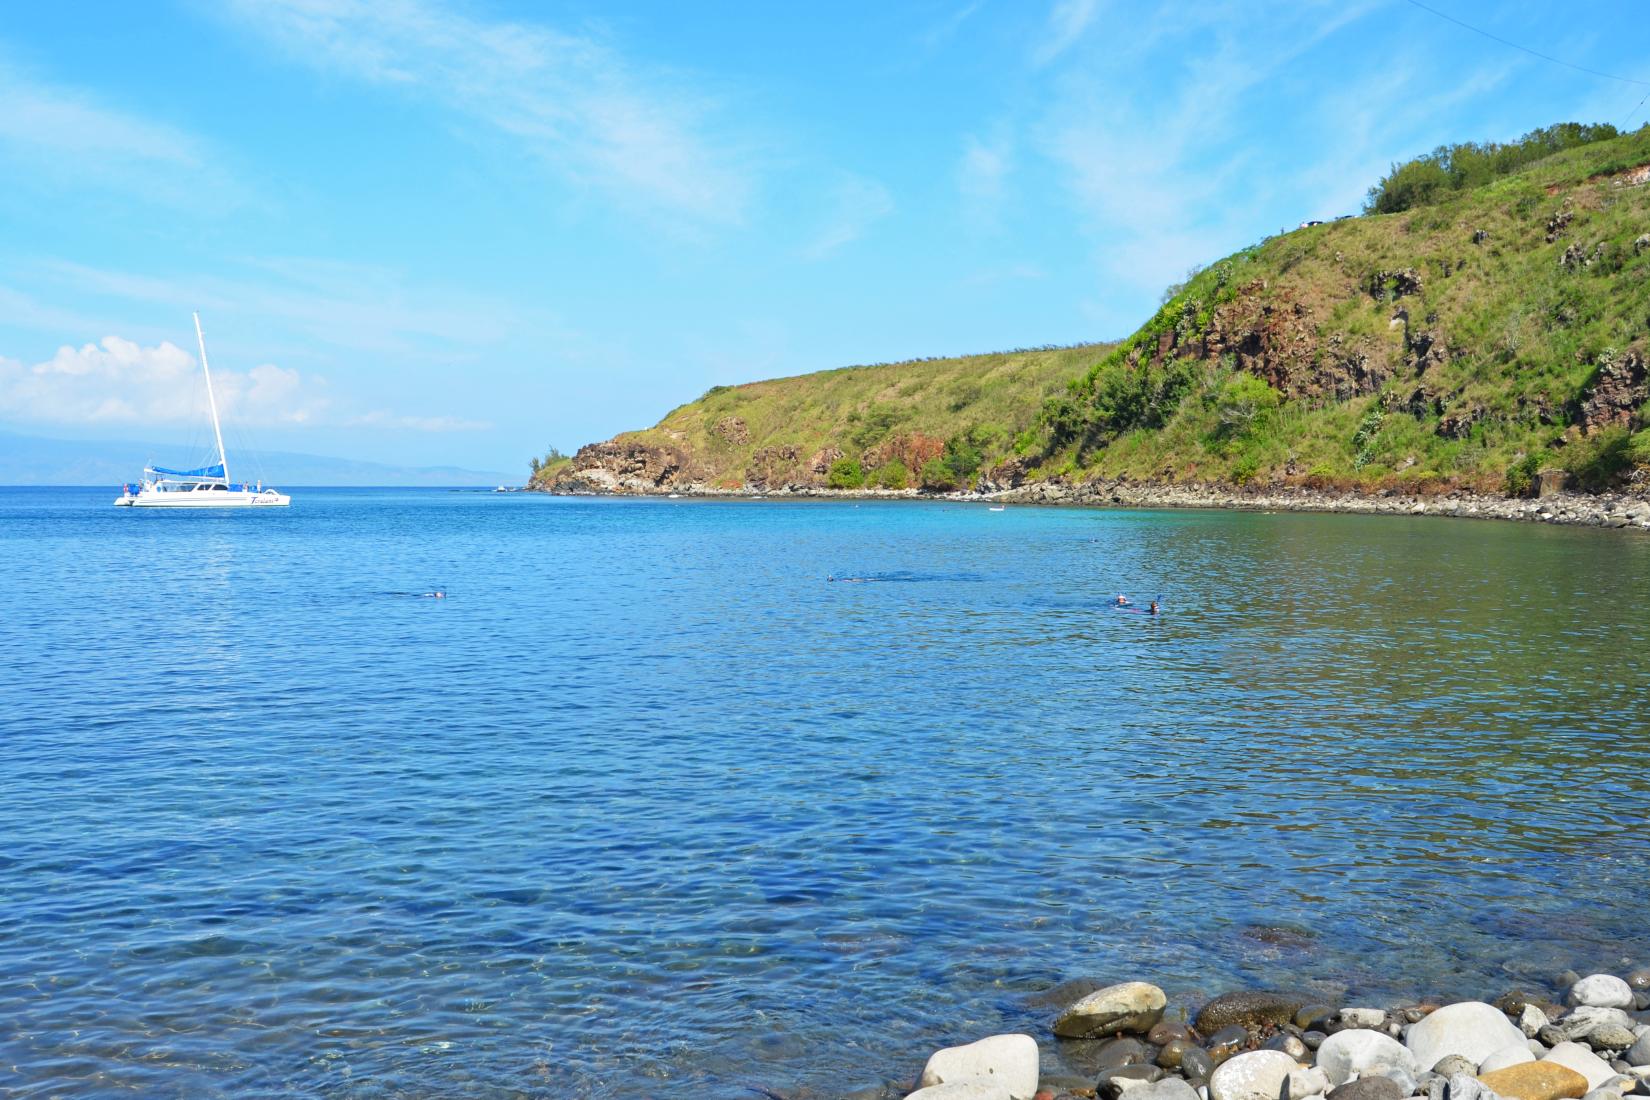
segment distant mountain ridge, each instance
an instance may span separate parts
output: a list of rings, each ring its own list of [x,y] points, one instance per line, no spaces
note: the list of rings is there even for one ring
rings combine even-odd
[[[97,441],[67,440],[0,432],[0,485],[118,485],[137,480],[146,461],[157,460],[189,464],[192,459],[177,446],[133,441]],[[268,480],[282,486],[339,486],[362,485],[429,486],[488,486],[520,483],[520,475],[447,466],[408,467],[284,451],[268,451],[247,455],[245,470],[263,469]]]

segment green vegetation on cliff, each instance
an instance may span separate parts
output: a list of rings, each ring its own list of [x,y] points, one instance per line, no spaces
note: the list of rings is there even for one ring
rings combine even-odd
[[[536,475],[537,485],[642,491],[676,486],[948,489],[1047,478],[1286,484],[1425,492],[1451,487],[1522,493],[1539,471],[1563,470],[1586,489],[1644,479],[1650,453],[1650,126],[1618,137],[1610,127],[1560,124],[1508,145],[1452,145],[1394,169],[1371,192],[1370,213],[1273,237],[1194,273],[1141,329],[1121,343],[843,369],[713,390],[648,429],[592,446]]]
[[[1627,136],[1584,143],[1498,175],[1480,187],[1435,192],[1414,209],[1303,228],[1237,253],[1196,274],[1142,327],[1044,408],[1047,443],[1041,470],[1081,478],[1132,477],[1162,480],[1295,481],[1415,489],[1448,485],[1520,492],[1539,468],[1566,468],[1583,486],[1602,487],[1650,460],[1647,357],[1650,340],[1650,127]]]
[[[846,488],[955,487],[983,469],[1042,443],[1037,421],[1043,403],[1107,350],[1107,345],[1085,345],[855,367],[713,389],[699,399],[673,410],[653,429],[628,433],[581,451],[574,467],[605,461],[619,477],[639,476],[644,484],[694,483],[716,488],[802,484]],[[547,468],[535,483],[546,484],[566,475],[566,467]]]

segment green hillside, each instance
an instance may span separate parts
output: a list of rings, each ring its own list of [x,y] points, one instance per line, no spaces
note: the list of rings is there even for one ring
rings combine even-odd
[[[1040,412],[1047,399],[1065,392],[1069,381],[1102,357],[1111,345],[1089,345],[844,368],[800,376],[714,388],[700,399],[673,410],[655,427],[583,449],[573,462],[545,466],[535,484],[554,484],[579,466],[602,462],[621,474],[628,464],[646,471],[642,480],[659,485],[691,483],[716,488],[797,485],[904,488],[921,480],[926,466],[929,485],[955,485],[1016,452],[1041,447]]]
[[[1517,143],[1448,147],[1398,166],[1372,190],[1367,214],[1282,234],[1214,263],[1189,279],[1141,329],[1122,343],[851,368],[714,390],[643,432],[627,433],[538,471],[538,487],[632,491],[798,486],[951,488],[1044,479],[1300,485],[1425,493],[1451,487],[1522,493],[1538,471],[1564,470],[1581,489],[1645,482],[1650,451],[1650,126],[1620,137],[1610,128],[1566,124],[1533,132]]]
[[[1372,209],[1402,208],[1289,232],[1219,261],[1189,280],[1146,325],[1080,378],[1045,410],[1047,446],[1039,471],[1080,479],[1125,476],[1162,480],[1298,482],[1421,490],[1434,485],[1520,492],[1539,468],[1567,469],[1582,488],[1602,488],[1650,462],[1645,364],[1650,343],[1650,127],[1630,135],[1584,144],[1497,172],[1479,163],[1479,185],[1451,186],[1449,149],[1396,169],[1372,194]]]

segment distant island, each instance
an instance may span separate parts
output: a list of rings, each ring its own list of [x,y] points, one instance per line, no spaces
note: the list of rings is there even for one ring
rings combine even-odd
[[[1650,477],[1650,125],[1623,136],[1612,127],[1566,123],[1534,131],[1515,143],[1449,145],[1394,169],[1372,189],[1362,216],[1305,224],[1192,272],[1145,325],[1121,342],[857,367],[714,389],[653,426],[535,462],[531,487],[553,492],[1041,491],[1045,500],[1084,486],[1198,487],[1241,493],[1296,491],[1426,498],[1450,493],[1519,497],[1560,489],[1644,496]]]
[[[172,444],[131,441],[64,440],[0,432],[0,485],[98,485],[114,487],[136,479],[147,461],[165,461],[192,466],[197,457]],[[259,469],[284,485],[319,486],[427,486],[438,487],[515,485],[521,476],[447,466],[409,467],[293,452],[248,452],[250,477]]]

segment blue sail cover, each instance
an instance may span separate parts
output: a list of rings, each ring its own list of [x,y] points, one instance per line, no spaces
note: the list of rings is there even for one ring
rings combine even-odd
[[[182,471],[153,466],[147,467],[152,473],[182,477],[221,478],[225,476],[224,467],[221,463],[193,470]]]

